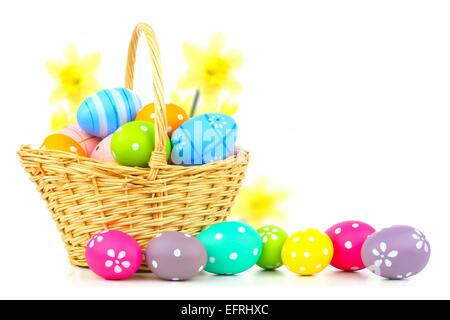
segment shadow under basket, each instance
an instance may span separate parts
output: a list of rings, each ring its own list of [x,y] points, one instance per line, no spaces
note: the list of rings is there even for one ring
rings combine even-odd
[[[124,167],[114,163],[106,163],[62,151],[34,149],[27,145],[22,145],[18,153],[22,165],[29,174],[31,181],[35,183],[61,233],[71,264],[86,267],[85,248],[87,243],[94,234],[107,229],[123,231],[135,238],[143,250],[154,236],[165,231],[181,231],[194,236],[210,225],[225,220],[229,214],[242,182],[248,164],[249,156],[248,151],[238,148],[236,154],[224,160],[198,166],[180,166],[167,164],[165,152],[167,125],[165,105],[163,99],[162,75],[159,57],[159,49],[153,31],[149,25],[142,23],[136,26],[129,47],[125,86],[133,90],[134,67],[137,43],[140,35],[145,34],[152,60],[156,116],[155,122],[156,134],[155,149],[149,162],[149,168]],[[140,270],[148,270],[144,257]]]

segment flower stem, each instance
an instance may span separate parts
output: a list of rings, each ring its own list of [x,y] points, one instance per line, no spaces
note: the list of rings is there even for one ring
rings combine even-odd
[[[198,103],[199,98],[200,94],[200,91],[197,89],[195,93],[195,94],[191,109],[190,115],[191,119],[195,114]]]

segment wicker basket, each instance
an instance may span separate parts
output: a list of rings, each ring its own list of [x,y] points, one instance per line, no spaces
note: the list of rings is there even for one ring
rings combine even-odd
[[[135,168],[106,163],[60,151],[35,149],[23,144],[18,152],[22,164],[44,199],[61,234],[71,263],[77,266],[87,266],[84,253],[87,242],[95,233],[107,229],[121,230],[133,236],[144,249],[150,239],[163,231],[181,231],[194,235],[210,225],[226,219],[237,195],[248,164],[249,153],[239,148],[237,154],[222,161],[199,166],[178,166],[166,164],[165,150],[167,124],[164,100],[159,49],[153,30],[148,24],[140,23],[134,30],[129,46],[125,85],[128,89],[133,89],[134,68],[137,44],[141,34],[145,35],[151,55],[156,112],[156,146],[149,163],[149,168]],[[147,270],[144,259],[140,269]]]

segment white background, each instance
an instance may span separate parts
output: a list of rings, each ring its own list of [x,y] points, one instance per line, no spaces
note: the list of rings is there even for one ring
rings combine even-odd
[[[448,267],[449,263],[450,181],[450,3],[446,1],[197,1],[42,1],[12,1],[0,3],[0,117],[1,143],[0,298],[269,298],[450,298]],[[48,59],[61,57],[65,47],[73,41],[83,53],[99,50],[103,59],[99,76],[105,87],[122,85],[127,45],[132,28],[138,21],[147,21],[155,27],[161,47],[167,91],[175,87],[176,81],[185,68],[181,48],[184,41],[206,44],[211,34],[218,30],[225,33],[231,47],[240,49],[247,58],[238,76],[244,87],[239,113],[235,117],[240,127],[239,144],[250,150],[252,155],[247,181],[259,175],[268,175],[275,185],[290,189],[292,196],[286,206],[289,218],[282,224],[290,233],[304,227],[326,228],[337,222],[348,219],[364,220],[377,228],[394,224],[409,224],[422,230],[431,242],[432,252],[430,263],[422,273],[406,281],[385,281],[365,271],[355,274],[344,274],[330,269],[313,277],[299,277],[287,272],[265,273],[254,269],[234,277],[218,277],[204,274],[189,282],[172,283],[156,280],[152,275],[140,274],[131,280],[120,282],[103,281],[88,270],[71,267],[50,214],[21,167],[15,152],[22,143],[39,144],[47,134],[51,108],[47,100],[53,85],[44,67]],[[147,53],[143,50],[139,56],[137,92],[149,102],[152,97]]]

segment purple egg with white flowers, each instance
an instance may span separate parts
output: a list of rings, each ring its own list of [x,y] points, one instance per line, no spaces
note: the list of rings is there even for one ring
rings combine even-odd
[[[390,279],[403,279],[408,278],[418,273],[423,270],[429,261],[431,250],[430,245],[423,233],[417,229],[409,226],[401,225],[396,225],[376,232],[369,236],[362,247],[361,254],[364,265],[372,272],[382,277]]]
[[[148,266],[153,273],[160,278],[167,280],[186,280],[196,275],[202,271],[207,261],[207,255],[206,250],[201,242],[188,234],[180,232],[164,232],[151,239],[146,249],[146,259]]]

